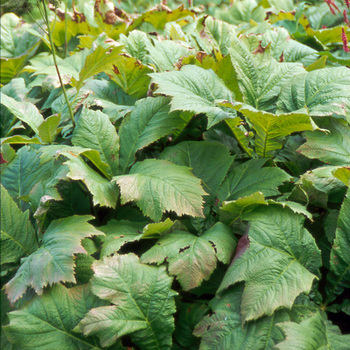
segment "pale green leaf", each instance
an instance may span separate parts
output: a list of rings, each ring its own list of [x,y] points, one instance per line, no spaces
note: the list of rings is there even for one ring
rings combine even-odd
[[[87,56],[85,60],[82,68],[79,73],[79,80],[76,86],[78,92],[82,86],[84,81],[93,76],[108,69],[111,69],[114,64],[120,59],[119,55],[122,49],[122,46],[114,47],[105,49],[101,45],[92,51],[92,53]]]
[[[169,98],[163,97],[154,98],[150,97],[137,103],[135,109],[122,122],[119,133],[120,139],[120,169],[121,173],[125,173],[129,167],[133,164],[136,151],[142,149],[161,138],[169,134],[183,123],[182,119],[179,117],[178,113],[170,113]]]
[[[184,290],[189,290],[199,286],[203,280],[208,280],[217,265],[217,259],[227,264],[233,256],[237,242],[232,232],[228,227],[221,223],[216,223],[215,225],[199,237],[187,232],[181,231],[177,231],[167,234],[159,240],[152,248],[142,255],[141,261],[147,263],[155,263],[160,264],[167,260],[169,273],[176,276]]]
[[[317,314],[307,319],[299,324],[292,322],[284,322],[277,325],[283,330],[286,335],[286,340],[276,345],[276,348],[282,350],[325,350],[329,349],[336,350],[347,350],[349,347],[350,339],[350,335],[342,335],[338,327],[332,324],[330,321],[324,320],[320,313]]]
[[[245,103],[257,109],[272,112],[276,111],[276,103],[283,84],[289,81],[296,73],[304,71],[303,65],[297,63],[277,62],[272,56],[269,48],[264,48],[260,49],[259,37],[255,36],[247,36],[240,39],[232,36],[232,42],[229,51],[234,68],[235,68],[239,84],[243,97]]]
[[[17,101],[13,98],[8,96],[1,92],[0,95],[1,104],[8,108],[9,111],[14,114],[15,117],[24,122],[30,126],[34,132],[38,134],[39,126],[43,123],[44,119],[35,105],[29,102],[21,102]]]
[[[149,53],[148,57],[151,62],[157,67],[157,70],[161,72],[175,70],[175,64],[181,59],[194,53],[194,50],[189,47],[189,45],[185,46],[186,44],[180,41],[177,42],[169,40],[165,40],[161,41],[155,40],[154,45],[148,45],[147,49]]]
[[[24,135],[16,135],[12,136],[4,138],[1,139],[1,144],[44,144],[43,142],[36,137],[31,137]]]
[[[238,200],[223,202],[220,211],[220,221],[224,222],[225,224],[229,225],[240,218],[244,214],[253,210],[260,205],[266,205],[268,204],[265,200],[263,193],[257,192],[251,195],[237,199]]]
[[[233,93],[226,87],[224,83],[213,71],[204,69],[194,65],[186,65],[179,71],[175,71],[151,74],[152,81],[158,85],[157,93],[167,95],[172,97],[171,106],[171,110],[177,110],[190,111],[196,113],[205,113],[208,117],[208,128],[214,125],[224,119],[228,118],[232,118],[233,114],[228,113],[221,108],[217,106],[217,101],[222,100],[233,101]]]
[[[215,195],[219,187],[223,181],[230,166],[231,166],[233,159],[228,150],[224,145],[214,142],[196,142],[186,141],[188,142],[183,142],[173,147],[168,147],[161,153],[160,158],[168,160],[175,164],[190,167],[194,175],[202,180],[204,190],[211,195]]]
[[[321,265],[321,259],[320,252],[313,237],[303,226],[304,218],[297,214],[292,213],[289,209],[285,209],[275,206],[270,206],[257,209],[245,215],[244,219],[250,221],[249,239],[244,253],[237,256],[229,268],[219,289],[221,291],[237,282],[244,281],[245,285],[242,299],[241,310],[243,322],[256,319],[263,315],[272,315],[275,310],[282,306],[291,308],[296,297],[303,292],[308,293]]]
[[[265,158],[273,156],[276,151],[282,148],[283,139],[287,136],[295,132],[299,132],[314,129],[312,122],[306,110],[300,112],[281,114],[278,115],[258,110],[250,106],[239,103],[235,103],[232,107],[242,113],[251,123],[256,133],[255,140],[255,149],[258,156]]]
[[[155,238],[159,238],[165,234],[172,228],[175,223],[168,218],[165,221],[156,223],[150,223],[146,225],[143,229],[142,233],[142,238],[150,239]]]
[[[94,205],[100,204],[98,205],[105,206],[115,208],[116,206],[118,195],[118,188],[91,168],[84,162],[82,158],[72,154],[65,153],[64,155],[70,158],[63,164],[66,164],[70,170],[67,176],[73,180],[80,180],[84,182],[88,189],[91,193],[93,197],[93,201]]]
[[[143,64],[138,60],[134,57],[122,56],[122,58],[115,62],[114,69],[106,71],[111,75],[112,80],[113,80],[122,88],[124,92],[133,97],[141,98],[145,96],[148,90],[148,87],[151,79],[147,74],[154,72],[151,68]]]
[[[117,175],[118,171],[119,143],[119,137],[114,126],[110,121],[107,115],[99,111],[84,109],[81,114],[74,130],[72,140],[73,145],[96,150],[101,154],[101,160],[109,165],[109,175]]]
[[[147,47],[152,44],[148,38],[146,33],[138,30],[134,30],[129,33],[128,38],[123,34],[120,35],[119,42],[124,45],[124,49],[126,50],[128,54],[146,64],[146,56],[148,52]]]
[[[69,289],[61,285],[55,286],[45,291],[42,296],[35,296],[25,307],[9,313],[10,323],[3,328],[11,343],[18,345],[24,350],[37,350],[60,349],[72,350],[81,349],[93,349],[97,350],[102,348],[95,345],[92,339],[84,338],[71,331],[91,308],[106,304],[91,293],[89,284],[81,285]]]
[[[117,255],[94,262],[93,267],[95,274],[91,281],[93,293],[102,299],[109,301],[115,305],[96,308],[90,311],[74,330],[82,332],[86,335],[95,335],[99,337],[103,347],[110,346],[119,338],[129,334],[133,342],[144,350],[170,350],[172,341],[171,337],[174,329],[174,323],[172,315],[175,311],[175,305],[173,297],[177,294],[170,289],[172,280],[167,274],[164,267],[153,267],[141,264],[137,256],[131,254],[127,255]]]
[[[350,185],[350,167],[341,167],[332,172],[333,176],[340,180],[341,181],[347,186],[349,187]]]
[[[326,118],[319,122],[321,127],[330,131],[330,134],[320,130],[306,133],[307,142],[298,149],[303,155],[309,158],[318,159],[328,164],[335,165],[350,165],[350,127],[346,122],[336,119],[330,119]]]
[[[113,180],[117,182],[121,190],[121,200],[123,204],[134,201],[145,215],[149,216],[153,221],[159,221],[165,211],[173,211],[180,215],[186,214],[197,217],[203,217],[202,206],[203,201],[202,196],[206,195],[200,184],[200,180],[192,175],[189,168],[176,165],[164,160],[149,159],[144,161],[136,163],[131,169],[128,175],[114,177]]]
[[[21,257],[30,255],[34,251],[37,249],[38,245],[36,238],[36,234],[29,220],[29,211],[24,212],[20,211],[16,204],[2,185],[1,186],[1,264],[17,263]]]
[[[350,122],[350,72],[348,68],[344,67],[332,67],[299,74],[295,76],[283,85],[277,105],[279,111],[284,112],[290,112],[298,110],[302,108],[307,108],[311,116],[330,116],[334,114],[344,115]]]
[[[252,159],[250,160],[238,165],[234,164],[229,171],[228,175],[221,186],[218,193],[221,200],[233,200],[250,195],[258,191],[263,193],[265,197],[273,196],[281,193],[278,190],[278,186],[282,185],[284,181],[290,180],[290,176],[285,172],[283,170],[276,167],[262,167],[266,161],[265,159]]]
[[[6,292],[10,301],[13,302],[22,296],[28,287],[32,287],[38,295],[43,293],[43,287],[49,284],[51,285],[62,281],[67,282],[75,282],[74,271],[74,259],[73,254],[86,252],[81,243],[82,239],[95,235],[101,235],[102,233],[87,222],[94,218],[91,216],[74,216],[66,218],[52,221],[46,231],[41,243],[41,247],[22,261],[21,267],[18,270],[15,275],[5,286]]]
[[[43,142],[52,144],[56,137],[59,131],[58,126],[60,122],[60,116],[58,115],[54,115],[47,118],[42,122],[38,128],[38,135]]]

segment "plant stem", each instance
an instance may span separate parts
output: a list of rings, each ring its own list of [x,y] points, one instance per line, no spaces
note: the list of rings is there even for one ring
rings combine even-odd
[[[68,97],[66,91],[65,87],[63,83],[56,59],[56,54],[51,31],[49,21],[48,14],[46,6],[44,2],[44,0],[39,0],[42,2],[44,10],[43,12],[44,14],[44,20],[47,26],[47,30],[49,38],[52,53],[55,67],[60,83],[63,94],[68,108],[70,117],[72,121],[73,127],[75,126],[75,123],[73,111]]]
[[[65,57],[68,57],[68,38],[67,29],[68,31],[67,25],[68,27],[67,22],[67,12],[68,4],[68,0],[65,0]]]

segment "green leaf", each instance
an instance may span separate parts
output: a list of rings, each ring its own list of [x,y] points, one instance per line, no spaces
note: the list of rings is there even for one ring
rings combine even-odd
[[[265,159],[252,159],[239,165],[235,164],[232,166],[226,178],[220,188],[218,193],[221,200],[232,200],[251,195],[256,192],[262,192],[265,197],[279,195],[278,186],[282,185],[284,181],[290,180],[290,176],[285,172],[283,170],[276,167],[262,167],[266,161]]]
[[[107,225],[101,226],[98,229],[105,233],[106,237],[103,237],[103,245],[101,251],[101,256],[104,257],[114,254],[119,251],[124,244],[138,240],[142,237],[142,231],[145,225],[145,222],[136,222],[124,220],[110,220]]]
[[[104,178],[98,173],[92,169],[84,162],[82,158],[66,153],[64,155],[70,158],[63,164],[66,164],[70,170],[67,176],[73,180],[79,180],[83,181],[86,186],[93,196],[93,204],[115,208],[116,206],[118,195],[118,189],[115,184],[111,184],[108,180]]]
[[[328,68],[320,69],[309,72],[296,75],[283,85],[277,105],[279,112],[290,112],[298,110],[302,108],[307,108],[311,116],[330,116],[334,114],[345,116],[350,123],[350,72],[348,68],[343,67]]]
[[[230,229],[222,223],[216,223],[215,225],[199,237],[187,232],[181,231],[176,231],[168,234],[161,238],[152,248],[142,255],[141,262],[146,263],[155,263],[160,264],[167,260],[169,273],[176,276],[185,291],[192,289],[199,286],[203,280],[208,280],[216,267],[218,260],[228,264],[233,255],[237,242]]]
[[[13,13],[4,13],[1,18],[1,40],[0,38],[1,46],[0,80],[1,84],[6,84],[18,75],[27,61],[36,51],[40,44],[40,39],[30,34],[28,30],[31,26],[25,23]]]
[[[341,294],[344,288],[350,288],[350,258],[349,254],[350,244],[350,191],[349,188],[341,208],[337,222],[337,227],[335,235],[335,239],[332,248],[330,262],[331,267],[327,278],[328,284],[329,282],[327,301],[334,299],[336,295]]]
[[[291,308],[296,297],[303,292],[308,293],[321,265],[321,256],[314,239],[308,231],[303,228],[304,219],[299,215],[292,213],[287,209],[271,206],[265,208],[259,208],[245,215],[244,219],[250,221],[249,240],[246,245],[244,253],[237,256],[229,268],[219,289],[221,291],[237,282],[244,281],[245,285],[242,299],[241,310],[243,322],[256,319],[263,315],[272,315],[275,310],[282,306]]]
[[[168,218],[165,221],[156,223],[150,223],[146,225],[143,229],[142,239],[143,238],[148,239],[159,238],[163,236],[165,234],[172,228],[175,223]]]
[[[8,96],[1,92],[0,95],[1,103],[8,108],[10,112],[14,114],[14,116],[29,125],[36,134],[40,133],[38,127],[44,122],[44,120],[38,109],[37,109],[35,105],[29,102],[21,102],[17,101],[11,97]]]
[[[349,187],[350,185],[350,167],[341,167],[343,168],[339,168],[332,172],[333,176],[337,178],[338,180],[342,181],[345,185]]]
[[[122,88],[124,92],[133,97],[140,98],[145,96],[147,92],[150,81],[148,74],[154,72],[151,68],[143,64],[135,58],[126,56],[122,56],[122,59],[116,61],[113,70],[108,70],[107,72],[116,83]]]
[[[317,314],[298,324],[293,322],[284,322],[277,325],[283,330],[286,335],[286,340],[276,345],[276,348],[283,350],[311,350],[324,349],[345,350],[349,347],[350,335],[342,335],[338,327],[334,325],[329,321],[323,319],[319,312]]]
[[[314,129],[312,122],[309,116],[306,112],[280,114],[278,115],[258,110],[250,106],[239,103],[235,103],[232,107],[242,113],[251,123],[256,133],[255,140],[255,148],[257,155],[263,158],[272,157],[276,150],[282,149],[282,142],[285,137],[295,132],[299,132]]]
[[[114,126],[110,121],[107,115],[99,111],[84,109],[81,114],[74,130],[72,140],[73,145],[96,150],[100,153],[102,161],[108,164],[110,168],[108,172],[111,175],[118,175],[119,137]]]
[[[148,45],[147,49],[149,53],[148,57],[151,62],[157,67],[157,70],[162,72],[174,70],[177,62],[181,59],[192,54],[194,50],[187,45],[181,41],[176,42],[169,40],[165,40],[161,41],[155,40],[154,45]]]
[[[321,130],[314,130],[316,131],[306,133],[307,142],[300,147],[298,151],[308,158],[318,159],[328,164],[335,165],[350,165],[350,126],[345,122],[341,120],[332,118],[332,119],[325,118],[319,123],[321,127],[330,131],[330,133],[326,133]]]
[[[237,77],[242,94],[244,102],[258,110],[262,110],[270,112],[275,112],[276,108],[276,103],[283,84],[291,79],[291,77],[299,72],[304,72],[303,66],[298,63],[277,62],[272,56],[269,47],[262,48],[259,42],[259,37],[253,36],[242,37],[241,40],[233,36],[231,46],[228,51],[231,57],[232,63],[236,71]]]
[[[119,133],[120,139],[120,167],[121,173],[125,173],[129,167],[133,164],[136,151],[142,149],[161,138],[169,134],[175,129],[181,125],[183,121],[179,118],[178,113],[170,113],[169,98],[163,97],[154,98],[150,97],[137,103],[135,109],[122,122]]]
[[[114,47],[105,49],[101,46],[99,46],[90,53],[86,58],[83,66],[79,73],[79,80],[76,85],[77,92],[82,86],[84,81],[93,76],[99,73],[107,70],[112,68],[120,58],[119,54],[120,54],[122,50],[122,46]]]
[[[19,345],[21,349],[26,350],[67,349],[67,350],[82,349],[99,349],[91,339],[81,337],[77,334],[71,331],[90,309],[104,304],[104,302],[95,297],[90,291],[90,286],[87,284],[81,286],[77,286],[69,289],[61,285],[55,286],[45,291],[42,296],[35,296],[25,307],[9,313],[10,324],[3,327],[4,331],[8,337],[11,343]]]
[[[249,196],[243,197],[233,201],[223,202],[222,206],[220,209],[220,221],[224,222],[225,224],[230,225],[244,214],[253,210],[260,205],[266,205],[268,204],[265,200],[263,193],[257,192]]]
[[[4,286],[9,299],[12,303],[22,296],[28,287],[32,287],[37,294],[42,294],[44,288],[47,284],[51,284],[62,282],[75,282],[74,271],[74,261],[73,254],[80,253],[87,253],[81,244],[81,239],[95,235],[99,235],[103,234],[87,222],[94,218],[91,216],[74,216],[66,218],[52,221],[46,231],[41,243],[41,247],[25,259],[22,263],[15,276]]]
[[[158,85],[157,93],[167,95],[172,97],[171,106],[172,111],[177,110],[190,111],[198,114],[205,113],[208,118],[208,128],[209,128],[222,120],[228,118],[232,118],[232,114],[229,113],[217,106],[217,101],[222,100],[233,101],[233,93],[226,87],[224,83],[213,71],[204,69],[193,65],[186,65],[179,71],[149,74],[152,78],[152,82]]]
[[[48,179],[51,175],[52,171],[52,161],[47,161],[41,163],[38,152],[25,146],[18,151],[16,155],[3,172],[1,178],[2,185],[6,188],[8,192],[22,210],[27,206],[20,200],[21,197],[29,195],[30,192],[37,182]]]
[[[38,128],[38,135],[43,142],[52,144],[56,137],[59,131],[58,126],[60,122],[60,116],[58,115],[52,115],[44,120],[40,125]]]
[[[204,304],[200,303],[189,303],[179,303],[177,308],[179,312],[179,315],[176,323],[174,335],[175,340],[185,349],[199,349],[199,339],[192,334],[195,326],[199,323],[208,312],[208,307]]]
[[[120,35],[119,42],[124,45],[124,49],[126,50],[129,55],[139,60],[144,63],[146,63],[146,56],[148,52],[147,47],[152,44],[148,38],[146,33],[138,30],[134,30],[129,33],[128,38],[123,34]]]
[[[174,329],[174,323],[172,315],[175,311],[175,305],[173,297],[177,294],[170,289],[172,280],[167,274],[164,267],[153,267],[140,264],[138,257],[133,254],[127,255],[118,255],[94,262],[93,267],[95,274],[91,281],[93,293],[99,297],[112,303],[114,305],[92,309],[74,330],[82,332],[86,335],[95,335],[99,337],[103,347],[112,345],[119,338],[129,334],[133,342],[144,350],[170,350],[172,341],[171,337]]]
[[[226,291],[219,297],[214,298],[210,303],[214,313],[210,316],[203,318],[195,328],[194,333],[196,336],[201,337],[200,350],[220,350],[224,349],[247,350],[274,350],[274,345],[284,339],[283,333],[276,325],[276,323],[292,320],[298,322],[313,314],[317,310],[315,305],[310,302],[301,300],[295,303],[291,310],[282,309],[278,310],[270,317],[265,316],[253,321],[248,322],[242,326],[242,321],[240,311],[240,306],[242,297],[243,285],[238,285]]]
[[[29,211],[24,212],[20,211],[16,204],[2,185],[1,186],[1,264],[17,263],[21,257],[30,255],[34,251],[36,250],[38,246],[35,232],[29,220]]]
[[[16,135],[12,136],[1,139],[1,144],[43,144],[45,144],[41,141],[36,137],[30,137],[23,135]]]
[[[128,175],[119,176],[112,178],[120,186],[122,205],[134,200],[145,216],[146,215],[155,221],[159,221],[165,211],[173,211],[180,215],[186,214],[197,217],[203,217],[202,206],[203,201],[202,196],[206,195],[200,184],[200,180],[193,176],[189,168],[176,165],[164,160],[149,159],[144,161],[136,163],[131,169]]]
[[[183,142],[173,147],[168,147],[161,153],[160,158],[168,160],[175,164],[190,167],[194,175],[202,180],[204,190],[211,195],[215,194],[225,177],[228,170],[232,163],[233,159],[225,146],[219,143],[213,142],[193,142],[189,141],[187,142]]]

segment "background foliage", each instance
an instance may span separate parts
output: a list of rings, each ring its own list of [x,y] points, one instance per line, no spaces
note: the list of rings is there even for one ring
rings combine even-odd
[[[300,350],[349,348],[350,282],[350,106],[349,1],[302,2],[265,0],[219,1],[153,1],[81,0],[44,3],[40,1],[2,1],[1,34],[1,279],[2,349],[189,349]]]

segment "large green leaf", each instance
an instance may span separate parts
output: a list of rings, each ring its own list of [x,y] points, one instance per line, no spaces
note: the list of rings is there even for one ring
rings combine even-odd
[[[313,132],[307,132],[306,134],[307,142],[298,149],[301,153],[309,158],[318,159],[328,164],[335,165],[350,165],[350,126],[344,121],[332,118],[332,119],[325,118],[320,121],[319,125],[324,128],[330,131],[330,133],[321,130],[317,130]]]
[[[233,65],[236,71],[239,84],[243,97],[245,103],[259,110],[271,112],[275,112],[276,108],[276,103],[283,84],[291,79],[293,75],[304,71],[303,65],[296,63],[277,62],[273,57],[269,48],[262,48],[258,36],[248,36],[238,39],[232,36],[232,42],[229,51]]]
[[[73,133],[72,141],[73,145],[93,149],[99,151],[102,161],[108,164],[110,168],[109,171],[110,175],[117,175],[118,171],[119,143],[119,138],[114,126],[110,121],[107,115],[99,111],[95,111],[84,109],[80,116]]]
[[[225,177],[228,170],[232,163],[233,159],[228,150],[224,145],[214,142],[190,142],[183,142],[173,147],[168,147],[161,153],[160,158],[168,160],[176,164],[191,167],[194,175],[202,180],[205,191],[211,194],[215,194]]]
[[[303,226],[304,218],[297,214],[292,213],[289,209],[283,209],[272,205],[266,208],[259,208],[245,215],[244,219],[249,220],[251,225],[246,245],[234,259],[224,278],[219,290],[222,291],[229,286],[241,281],[245,281],[245,288],[243,294],[241,308],[243,322],[259,318],[262,314],[272,315],[275,310],[282,306],[291,308],[296,297],[303,292],[308,293],[321,265],[321,256],[314,239],[311,235]]]
[[[219,189],[218,195],[221,200],[232,200],[247,196],[259,191],[263,193],[265,197],[273,196],[281,193],[278,190],[278,186],[282,185],[284,181],[290,180],[290,176],[285,172],[283,170],[276,167],[262,167],[266,161],[265,159],[252,159],[250,160],[238,165],[234,164],[231,168],[226,178]]]
[[[14,116],[27,124],[32,128],[34,132],[38,134],[38,129],[40,125],[44,122],[44,120],[38,109],[37,109],[35,105],[29,102],[21,102],[17,101],[13,98],[8,96],[1,92],[0,95],[1,100],[1,104],[2,104],[8,108],[10,112],[14,114]]]
[[[79,180],[83,181],[93,196],[93,201],[94,205],[100,204],[98,205],[105,206],[115,208],[116,206],[118,195],[118,188],[91,168],[84,162],[82,158],[67,153],[63,154],[69,158],[64,164],[66,164],[70,170],[67,176],[73,180]]]
[[[284,322],[277,325],[283,330],[286,335],[286,340],[276,345],[276,348],[283,350],[311,350],[324,349],[345,350],[349,349],[350,335],[342,335],[338,327],[332,324],[330,321],[324,320],[320,313],[317,314],[307,319],[299,324],[292,322]]]
[[[334,67],[315,70],[307,73],[302,73],[297,75],[283,85],[277,104],[279,112],[290,112],[298,110],[302,108],[307,108],[311,116],[328,116],[335,114],[346,116],[348,121],[350,121],[350,72],[348,68],[344,67]]]
[[[143,64],[138,60],[134,57],[122,56],[122,59],[117,61],[116,62],[113,70],[107,70],[108,74],[110,74],[112,79],[123,89],[123,91],[131,96],[139,98],[144,97],[146,95],[150,81],[148,74],[154,72],[151,68]]]
[[[103,234],[87,222],[94,218],[91,216],[73,216],[66,218],[52,221],[46,231],[41,243],[41,247],[25,259],[23,261],[15,276],[5,286],[6,292],[10,301],[13,302],[22,296],[28,287],[32,287],[36,293],[41,294],[45,285],[61,282],[75,282],[74,271],[74,260],[73,255],[77,253],[87,253],[81,244],[82,239],[94,235],[99,235]]]
[[[90,53],[86,58],[83,66],[79,73],[79,80],[76,85],[77,92],[82,86],[84,81],[93,76],[101,72],[103,72],[109,69],[121,58],[119,55],[122,49],[122,46],[114,47],[105,49],[101,46],[99,46]]]
[[[160,221],[163,212],[168,211],[173,211],[180,215],[186,214],[197,217],[203,217],[202,206],[203,201],[202,196],[207,194],[200,185],[200,180],[193,176],[188,167],[179,166],[163,160],[149,159],[144,161],[136,163],[131,169],[128,175],[114,177],[113,180],[117,182],[121,190],[121,197],[122,205],[134,200],[143,213],[155,221]]]
[[[119,133],[120,137],[120,169],[121,173],[125,173],[128,168],[133,164],[136,151],[142,149],[160,138],[169,134],[183,123],[182,119],[178,117],[178,113],[170,113],[169,98],[163,97],[152,98],[150,97],[137,103],[135,109],[122,122]]]
[[[36,296],[24,307],[19,310],[13,311],[9,313],[10,324],[4,327],[4,331],[11,343],[19,345],[21,349],[30,350],[65,349],[69,350],[84,349],[100,349],[92,339],[84,338],[71,331],[90,309],[105,304],[91,293],[89,284],[81,285],[69,289],[61,285],[55,286],[45,291],[42,296]]]
[[[158,85],[157,93],[167,95],[172,97],[171,106],[171,110],[179,110],[190,111],[196,113],[205,113],[208,117],[208,128],[214,125],[224,119],[228,118],[232,118],[232,114],[225,111],[221,108],[217,106],[217,101],[222,100],[233,101],[233,93],[227,88],[223,82],[213,71],[204,69],[194,65],[186,65],[179,71],[175,71],[151,74],[152,81]]]
[[[182,231],[177,231],[167,234],[159,240],[152,248],[142,255],[140,262],[160,264],[167,260],[169,273],[176,276],[184,290],[189,290],[199,286],[203,280],[208,280],[217,265],[217,260],[227,264],[232,258],[236,245],[236,239],[229,228],[221,223],[217,223],[202,235],[198,236]]]
[[[265,158],[273,156],[276,151],[282,148],[282,142],[285,137],[295,132],[299,132],[314,129],[312,122],[306,110],[304,112],[279,114],[279,115],[258,110],[253,107],[239,103],[235,103],[232,107],[242,113],[251,123],[256,133],[255,140],[255,151],[259,157]]]
[[[221,350],[225,349],[246,350],[274,350],[274,345],[284,339],[283,333],[276,325],[276,323],[293,320],[299,322],[309,316],[316,311],[316,306],[306,300],[297,300],[291,310],[283,309],[277,311],[271,316],[265,316],[255,321],[248,322],[243,327],[240,310],[243,288],[241,284],[226,291],[219,297],[214,298],[210,303],[214,313],[210,316],[203,318],[196,327],[194,333],[197,336],[201,337],[200,350]]]
[[[39,46],[41,40],[27,31],[31,26],[23,21],[13,13],[5,13],[1,18],[1,27],[0,34],[1,32],[0,46],[1,50],[0,77],[1,84],[9,83],[22,69],[25,64],[28,60],[35,52]]]
[[[101,256],[104,257],[108,256],[117,252],[122,246],[128,242],[132,242],[138,240],[142,237],[143,233],[142,231],[146,223],[144,222],[136,222],[125,220],[110,220],[107,225],[101,226],[98,229],[105,233],[106,237],[103,237],[103,245],[101,251]]]
[[[1,264],[13,263],[17,263],[21,257],[30,255],[34,251],[36,250],[38,245],[35,232],[29,220],[29,211],[23,212],[20,211],[17,206],[4,187],[1,184]]]
[[[350,258],[349,254],[350,244],[350,190],[348,190],[344,201],[341,208],[337,222],[337,227],[335,235],[335,239],[332,247],[330,264],[331,266],[327,279],[329,284],[327,301],[334,299],[336,295],[341,293],[344,288],[350,288]]]
[[[164,267],[153,267],[140,264],[138,257],[133,254],[127,255],[118,255],[94,262],[93,267],[95,274],[91,281],[93,293],[100,298],[112,302],[112,306],[101,307],[91,310],[75,329],[82,332],[86,335],[95,335],[99,337],[103,347],[110,346],[119,338],[129,334],[134,343],[145,350],[163,350],[170,349],[172,341],[171,337],[174,329],[174,323],[172,315],[175,311],[175,305],[173,297],[177,294],[170,289],[172,280],[167,274]]]
[[[181,59],[192,54],[194,50],[187,45],[181,41],[175,42],[176,41],[166,40],[161,41],[155,40],[154,45],[148,45],[149,59],[159,69],[157,70],[161,72],[173,70],[175,69],[175,64]]]
[[[53,170],[52,161],[40,162],[40,160],[38,152],[25,146],[18,151],[16,155],[3,172],[1,178],[2,185],[6,188],[8,192],[14,199],[21,209],[25,209],[26,205],[20,198],[28,195],[36,183],[41,180],[45,180],[49,178]]]

